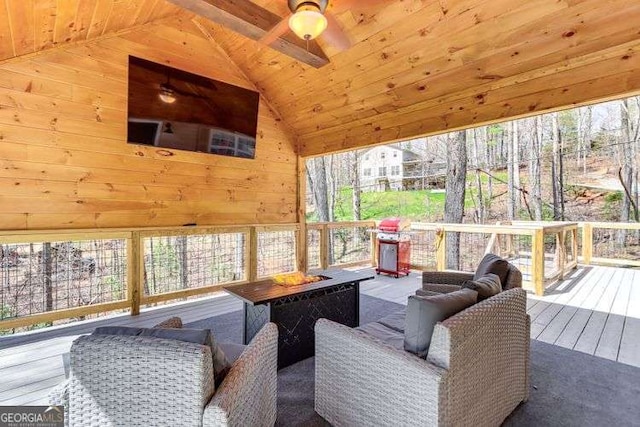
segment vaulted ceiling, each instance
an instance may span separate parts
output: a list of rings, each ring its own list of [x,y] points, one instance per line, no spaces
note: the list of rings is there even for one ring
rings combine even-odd
[[[367,1],[358,2],[361,6],[338,13],[336,17],[353,44],[351,48],[341,52],[320,40],[319,45],[330,62],[318,69],[238,32],[162,0],[9,0],[0,4],[0,60],[6,60],[61,45],[100,37],[159,20],[188,19],[224,50],[253,83],[298,139],[300,154],[307,156],[431,134],[640,92],[640,2],[636,0],[391,0],[370,8]],[[252,0],[255,4],[280,17],[289,13],[285,0]],[[329,9],[340,4],[340,0],[331,0]]]

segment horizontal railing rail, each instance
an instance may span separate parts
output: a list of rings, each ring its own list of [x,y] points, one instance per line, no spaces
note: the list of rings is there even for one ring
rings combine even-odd
[[[601,264],[606,265],[640,267],[640,223],[610,222],[581,222],[580,228],[582,234],[581,243],[581,253],[580,260],[585,264]]]
[[[82,318],[113,311],[128,310],[133,314],[139,313],[141,307],[215,292],[226,286],[259,280],[276,274],[303,270],[360,265],[377,265],[376,221],[350,221],[294,224],[133,228],[64,230],[0,231],[0,332],[56,322],[69,318]],[[493,252],[507,258],[524,273],[524,287],[541,295],[549,284],[562,279],[580,261],[586,264],[595,263],[640,267],[640,224],[599,222],[519,222],[487,224],[412,223],[409,235],[411,242],[411,267],[420,270],[446,270],[450,265],[447,258],[447,244],[459,240],[459,269],[473,271],[484,253]]]
[[[67,230],[0,231],[0,333],[37,325],[50,325],[63,319],[78,318],[120,310],[127,310],[136,315],[142,306],[220,291],[223,286],[245,283],[283,272],[298,270],[296,252],[300,231],[300,224],[277,224],[272,225],[204,226]]]

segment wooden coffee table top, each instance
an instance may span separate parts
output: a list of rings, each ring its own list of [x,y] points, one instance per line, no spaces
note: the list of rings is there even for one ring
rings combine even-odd
[[[356,272],[337,269],[331,269],[327,270],[317,270],[307,273],[310,275],[319,275],[329,277],[329,279],[307,284],[292,286],[285,286],[273,283],[273,279],[268,279],[250,283],[225,287],[223,289],[230,294],[242,299],[246,303],[254,305],[267,303],[283,297],[300,294],[310,291],[317,290],[345,283],[358,282],[373,279],[374,275],[370,272]]]

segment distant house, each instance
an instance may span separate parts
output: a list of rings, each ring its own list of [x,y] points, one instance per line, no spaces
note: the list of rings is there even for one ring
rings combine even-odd
[[[447,165],[443,162],[437,163],[431,160],[421,158],[418,154],[409,150],[397,148],[392,146],[378,146],[367,151],[361,156],[359,168],[360,184],[363,191],[394,191],[441,187],[444,183]]]

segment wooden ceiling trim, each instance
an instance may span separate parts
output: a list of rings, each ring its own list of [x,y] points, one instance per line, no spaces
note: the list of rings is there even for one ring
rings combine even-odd
[[[482,20],[471,8],[456,15],[450,12],[443,16],[439,3],[429,3],[426,7],[404,17],[398,22],[380,18],[388,24],[387,28],[343,53],[332,57],[331,63],[319,73],[309,72],[297,77],[294,70],[283,73],[265,73],[256,78],[256,84],[262,85],[279,80],[294,78],[307,81],[309,85],[301,86],[302,90],[294,92],[296,99],[313,95],[315,84],[324,79],[330,78],[331,85],[341,82],[358,81],[366,74],[378,75],[380,71],[378,67],[395,62],[405,68],[407,61],[411,61],[412,69],[422,64],[415,63],[420,60],[419,52],[423,52],[422,58],[427,58],[431,55],[447,56],[467,45],[472,45],[478,42],[478,34],[495,33],[512,29],[536,17],[536,15],[518,21],[509,17],[513,14],[517,16],[530,9],[530,2],[523,0],[500,0],[486,5]],[[498,17],[508,3],[510,13],[502,17],[507,23],[496,23],[491,20]],[[462,37],[468,39],[460,46],[452,46],[442,41]],[[555,11],[559,4],[564,10],[566,6],[554,1],[553,6]],[[395,65],[388,68],[396,73],[399,68]],[[416,29],[416,21],[421,22],[421,28]],[[543,15],[551,13],[548,9]],[[378,55],[371,54],[379,51]]]
[[[106,23],[103,32],[106,33],[110,33],[125,28],[129,28],[133,26],[143,6],[148,7],[148,0],[128,0],[112,10]]]
[[[358,141],[382,142],[389,140],[444,132],[472,125],[478,125],[503,120],[508,117],[521,117],[538,114],[546,111],[567,108],[567,106],[587,104],[606,98],[640,92],[640,78],[637,74],[637,70],[640,66],[640,45],[630,53],[576,69],[571,69],[539,78],[522,84],[517,87],[509,86],[486,94],[483,99],[473,98],[431,107],[418,105],[398,110],[391,114],[382,114],[374,120],[366,120],[357,124],[351,123],[349,129],[334,129],[318,132],[312,136],[301,136],[302,155],[310,155],[330,151],[357,147]],[[566,81],[573,81],[572,85],[567,85]]]
[[[277,55],[267,50],[253,48],[254,53],[245,58],[235,55],[231,56],[239,63],[253,76],[257,85],[266,86],[275,81],[286,81],[292,79],[309,84],[312,88],[320,80],[327,79],[343,69],[350,63],[356,63],[359,59],[366,58],[373,60],[378,60],[379,56],[372,56],[371,52],[375,52],[382,46],[391,46],[393,42],[415,32],[415,25],[408,24],[413,20],[421,20],[426,26],[428,22],[436,22],[440,19],[438,7],[431,3],[425,7],[433,13],[419,13],[412,11],[403,16],[399,23],[392,20],[380,20],[391,30],[356,44],[350,49],[332,56],[330,63],[318,71],[312,69],[301,64],[291,63],[288,59]],[[356,64],[357,72],[371,70],[364,65]],[[388,55],[395,55],[394,51],[390,49]],[[395,37],[402,33],[402,37]]]
[[[75,25],[76,23],[76,18],[80,3],[76,0],[58,0],[56,4],[54,34],[53,39],[55,44],[66,43],[79,39],[76,34],[78,29]]]
[[[97,38],[105,35],[106,31],[105,31],[107,23],[114,7],[114,0],[97,0],[95,5],[94,10],[87,35],[87,40]]]
[[[14,55],[23,55],[35,51],[35,38],[34,23],[35,15],[33,12],[34,0],[25,0],[22,7],[14,7],[9,9],[7,19],[11,33],[12,43]]]
[[[183,13],[182,9],[160,0],[129,0],[125,1],[103,0],[14,0],[0,2],[0,61],[31,54],[66,44],[79,42],[104,36],[112,32],[130,31],[132,26],[150,22],[170,16],[175,17]]]
[[[379,81],[359,89],[355,88],[348,89],[349,104],[345,106],[344,97],[335,96],[327,101],[318,98],[310,109],[297,106],[302,114],[294,117],[301,135],[318,129],[317,123],[325,123],[328,115],[333,118],[332,125],[338,125],[352,120],[355,113],[361,118],[378,114],[384,106],[403,107],[413,100],[416,89],[423,88],[425,98],[436,99],[459,89],[460,82],[469,82],[468,86],[479,94],[490,88],[509,83],[508,77],[518,76],[518,82],[530,77],[525,77],[556,69],[548,66],[555,64],[575,64],[585,61],[596,61],[602,54],[588,55],[588,52],[603,52],[602,55],[616,55],[625,49],[629,42],[631,47],[638,41],[634,28],[615,34],[602,34],[602,38],[594,34],[591,40],[585,40],[584,35],[571,42],[565,40],[562,47],[545,39],[533,45],[523,46],[504,51],[497,55],[473,62],[473,67],[443,71],[417,81],[411,72],[400,73],[388,80]],[[522,52],[517,61],[508,61],[514,50]],[[360,102],[359,108],[356,113],[349,105]],[[446,57],[441,59],[441,66],[446,68],[447,62]],[[612,50],[606,50],[610,44],[617,46]],[[576,61],[567,61],[566,58],[576,58]],[[605,28],[617,29],[613,24]],[[359,86],[359,82],[353,82],[352,86]],[[542,70],[533,73],[526,70]],[[613,22],[619,18],[613,17]],[[499,68],[492,69],[491,65]],[[569,42],[573,46],[566,46]],[[432,70],[438,68],[430,66]]]
[[[0,25],[0,57],[11,56],[15,56],[15,52],[11,30],[11,25],[9,21],[6,25]],[[9,15],[6,2],[0,2],[0,16],[8,17]]]
[[[167,0],[178,6],[226,27],[253,40],[258,40],[283,19],[281,17],[248,0],[236,0],[232,2],[224,0]],[[313,67],[318,68],[328,63],[328,59],[314,40],[307,42],[298,38],[285,35],[271,44],[273,48]]]
[[[42,0],[35,3],[33,11],[34,21],[33,20],[34,42],[34,48],[33,52],[50,48],[54,46],[53,36],[53,32],[55,25],[55,14],[56,0]],[[9,56],[0,55],[0,60],[7,58]]]
[[[348,67],[343,71],[339,70],[331,74],[331,84],[323,94],[315,94],[309,90],[309,86],[305,87],[305,93],[295,92],[295,107],[299,109],[303,105],[320,105],[323,99],[330,99],[348,92],[351,98],[357,103],[357,98],[353,96],[353,91],[375,82],[393,87],[401,86],[402,77],[412,76],[417,87],[425,82],[416,82],[416,69],[424,69],[424,78],[432,78],[441,73],[464,66],[482,68],[480,61],[491,62],[490,55],[484,52],[496,53],[492,48],[499,36],[498,29],[513,32],[524,29],[527,33],[529,25],[507,28],[501,23],[490,24],[485,22],[471,29],[457,34],[468,39],[458,47],[449,46],[445,43],[429,44],[423,48],[414,51],[395,49],[394,45],[389,50],[397,53],[385,59],[384,63],[378,58],[371,58],[368,63],[359,64],[357,69]],[[527,38],[519,38],[522,48],[502,48],[503,61],[520,61],[527,57],[529,49],[523,49],[529,42]],[[571,42],[562,40],[550,45],[560,50],[568,46]],[[545,45],[557,38],[551,32],[547,39],[538,43]],[[419,40],[406,38],[408,45],[420,44]],[[522,59],[512,57],[513,51],[522,51]],[[484,69],[484,76],[495,74]],[[478,71],[478,78],[483,79],[483,73]],[[376,66],[374,73],[367,72]],[[489,27],[480,28],[486,23]],[[411,67],[406,67],[409,61]],[[482,38],[477,37],[482,34]]]
[[[472,113],[438,116],[430,116],[397,126],[377,130],[372,126],[357,129],[339,140],[335,140],[319,145],[304,144],[302,155],[321,155],[330,152],[350,150],[359,147],[354,145],[355,141],[359,141],[361,145],[370,145],[388,143],[421,136],[428,136],[477,126],[503,122],[508,119],[517,119],[541,114],[543,109],[547,112],[559,111],[568,108],[616,99],[625,94],[631,96],[640,94],[640,89],[629,91],[629,87],[640,88],[640,77],[633,70],[604,78],[587,81],[572,87],[569,92],[562,88],[531,94],[512,101],[507,106],[500,104],[503,109],[500,115],[496,115],[495,105],[491,105],[477,107]],[[579,94],[586,89],[598,98],[582,102],[575,102],[575,94]],[[540,107],[534,111],[530,111],[528,106],[534,104]],[[553,101],[548,104],[541,103],[543,98]],[[595,86],[602,90],[597,93],[591,89]],[[616,95],[610,95],[611,91],[615,91]],[[544,105],[553,105],[548,108]]]
[[[467,90],[454,93],[450,97],[432,99],[406,106],[393,111],[376,116],[376,123],[387,121],[393,123],[397,123],[403,120],[412,120],[409,116],[413,114],[419,115],[431,108],[443,108],[445,113],[451,112],[446,110],[464,102],[472,101],[479,105],[488,104],[488,101],[495,100],[501,92],[511,91],[515,93],[534,93],[542,89],[562,88],[568,86],[567,81],[574,83],[582,81],[590,81],[595,73],[600,73],[604,76],[626,70],[633,70],[636,65],[635,61],[639,58],[640,45],[637,41],[622,48],[612,48],[607,55],[600,53],[594,54],[587,58],[580,58],[566,64],[549,66],[546,70],[534,70],[525,75],[521,75],[511,78],[489,83],[481,88],[471,88]],[[345,131],[349,127],[361,125],[371,122],[371,118],[367,117],[356,121],[352,121],[347,124],[324,129],[313,132],[302,137],[326,137],[337,132]],[[514,95],[510,95],[502,98],[505,100]]]
[[[457,51],[452,55],[457,62],[446,56],[439,58],[441,69],[430,64],[425,65],[430,72],[429,76],[417,81],[415,72],[412,68],[402,73],[391,74],[387,80],[377,80],[368,86],[360,87],[367,79],[358,79],[352,82],[349,88],[339,86],[335,89],[331,88],[324,94],[308,99],[299,99],[291,105],[295,111],[293,117],[300,127],[298,130],[302,135],[314,129],[314,123],[326,123],[329,116],[333,119],[332,126],[352,119],[348,115],[353,112],[351,105],[358,104],[358,115],[367,106],[370,116],[378,114],[381,108],[390,104],[389,99],[395,100],[392,106],[401,107],[415,100],[416,88],[422,88],[423,97],[435,98],[455,90],[463,80],[472,85],[479,85],[488,80],[498,80],[516,75],[523,72],[561,62],[566,58],[577,57],[588,52],[598,51],[611,45],[619,45],[637,38],[636,29],[633,25],[634,20],[627,20],[629,28],[620,33],[608,34],[608,31],[617,31],[621,27],[613,24],[621,19],[616,14],[600,16],[595,10],[594,17],[602,17],[597,23],[598,27],[606,30],[599,33],[577,31],[576,35],[570,38],[562,37],[563,31],[559,28],[543,38],[538,37],[535,42],[527,41],[520,45],[505,49],[493,56],[484,55],[481,59],[469,62],[461,61]],[[469,47],[480,52],[489,51],[486,41],[484,47]],[[513,52],[523,52],[514,58]],[[587,33],[591,40],[586,39]]]

